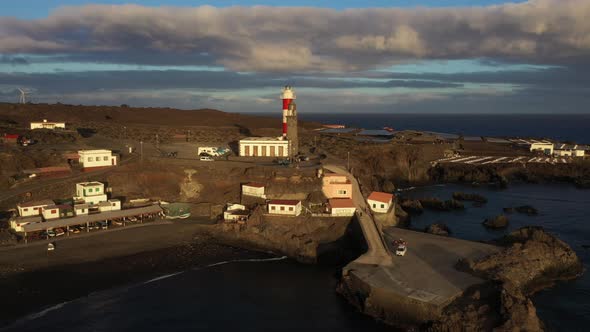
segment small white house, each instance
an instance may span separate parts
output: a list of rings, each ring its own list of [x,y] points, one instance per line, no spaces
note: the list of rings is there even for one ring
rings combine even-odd
[[[31,122],[30,124],[30,128],[31,130],[38,129],[48,129],[53,130],[58,128],[61,129],[65,129],[65,122],[49,122],[49,121],[45,119],[44,118],[42,122]]]
[[[83,200],[86,204],[90,204],[92,205],[101,203],[107,201],[107,194],[105,193],[104,184],[96,181],[90,182],[76,183],[76,197],[74,197],[74,201],[79,201]]]
[[[226,209],[226,211],[224,211],[224,220],[227,221],[245,221],[247,220],[249,216],[249,212],[244,205],[228,203]]]
[[[535,142],[530,144],[530,150],[531,152],[536,151],[540,151],[548,155],[552,155],[554,151],[554,147],[553,143],[539,142]]]
[[[23,226],[34,223],[38,223],[42,222],[42,219],[40,215],[35,215],[37,216],[24,217],[20,217],[14,218],[10,220],[10,226],[14,231],[18,232],[22,232],[24,231]]]
[[[301,201],[297,200],[272,200],[268,202],[268,213],[271,214],[298,216],[302,213],[302,206]]]
[[[88,212],[90,206],[87,204],[75,204],[74,207],[75,214],[76,216],[81,215],[88,215],[89,210]]]
[[[46,206],[42,208],[42,215],[45,220],[57,219],[60,218],[60,211],[59,207],[55,205],[50,205],[52,206]]]
[[[47,206],[51,206],[56,204],[51,200],[44,200],[40,201],[30,202],[19,204],[17,206],[19,216],[24,217],[34,216],[38,216],[42,214],[42,209]]]
[[[250,182],[251,183],[243,184],[242,187],[242,195],[249,196],[264,198],[266,198],[265,193],[265,185],[260,183]]]
[[[121,210],[121,204],[120,200],[116,199],[110,199],[110,200],[98,203],[98,208],[100,212],[105,212],[112,211]]]
[[[352,199],[330,199],[328,205],[330,214],[335,217],[340,216],[353,216],[356,210],[356,208]]]
[[[117,156],[113,154],[111,150],[80,150],[78,152],[80,165],[85,169],[89,169],[94,168],[116,166],[117,164]]]
[[[372,211],[378,213],[387,213],[392,206],[393,202],[394,195],[392,194],[381,192],[372,192],[367,199],[367,203]]]
[[[563,157],[565,156],[578,157],[582,157],[585,155],[585,151],[581,146],[575,145],[560,144],[556,144],[554,147],[554,155]]]

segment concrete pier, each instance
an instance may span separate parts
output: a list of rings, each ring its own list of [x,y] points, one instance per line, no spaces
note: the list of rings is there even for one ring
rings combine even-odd
[[[466,258],[477,260],[500,250],[500,248],[488,244],[445,237],[393,227],[386,228],[382,234],[370,214],[365,212],[366,204],[357,180],[342,168],[337,166],[328,165],[323,167],[338,174],[346,174],[353,183],[353,199],[358,210],[364,212],[356,214],[368,246],[367,252],[343,268],[343,278],[341,291],[365,313],[385,320],[416,324],[436,319],[441,313],[443,308],[461,295],[470,287],[485,281],[468,273],[459,271],[455,267],[458,261]],[[407,242],[408,252],[402,257],[394,255],[395,250],[392,241],[401,238]]]

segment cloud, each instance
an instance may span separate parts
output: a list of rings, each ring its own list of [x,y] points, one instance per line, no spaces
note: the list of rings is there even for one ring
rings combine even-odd
[[[0,18],[0,53],[10,54],[25,53],[55,54],[102,55],[106,58],[116,56],[125,59],[147,52],[168,55],[168,59],[158,56],[156,62],[174,62],[176,56],[188,63],[193,55],[198,65],[208,60],[199,55],[206,55],[212,62],[232,70],[257,72],[336,71],[364,70],[386,66],[410,59],[450,59],[482,57],[518,61],[568,64],[586,62],[590,54],[590,2],[586,0],[532,0],[524,3],[491,6],[458,8],[362,9],[337,10],[320,8],[249,7],[161,7],[92,5],[61,8],[46,18],[37,20],[24,20],[13,18]]]

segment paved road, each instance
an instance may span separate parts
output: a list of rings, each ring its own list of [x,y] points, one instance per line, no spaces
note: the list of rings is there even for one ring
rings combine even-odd
[[[357,263],[370,264],[391,265],[391,255],[384,240],[379,231],[377,226],[370,213],[366,213],[367,209],[367,205],[362,193],[358,182],[355,177],[343,168],[335,165],[324,165],[324,168],[338,174],[346,175],[352,183],[353,191],[352,198],[357,208],[357,217],[359,221],[368,246],[368,251],[356,260]]]

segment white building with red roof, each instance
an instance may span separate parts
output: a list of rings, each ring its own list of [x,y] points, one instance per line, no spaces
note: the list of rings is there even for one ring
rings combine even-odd
[[[302,206],[301,201],[297,200],[284,200],[276,199],[268,202],[268,213],[271,214],[284,215],[299,216],[302,211]]]
[[[381,192],[372,192],[367,199],[367,203],[372,211],[378,213],[387,213],[393,204],[394,195],[392,194]]]
[[[356,208],[352,199],[329,199],[328,207],[329,211],[332,216],[353,216],[356,210]]]

